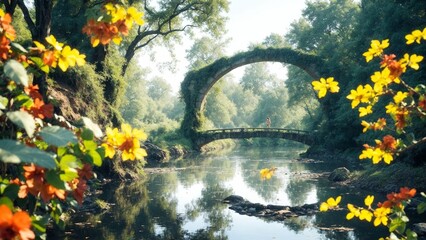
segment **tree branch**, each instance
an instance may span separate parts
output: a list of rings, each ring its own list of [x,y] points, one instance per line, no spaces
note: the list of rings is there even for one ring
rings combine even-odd
[[[2,1],[5,6],[6,12],[7,14],[8,12],[11,16],[13,15],[17,5],[17,1],[15,0],[4,0]]]
[[[23,0],[17,0],[17,3],[21,10],[22,10],[24,17],[25,20],[27,24],[32,36],[34,37],[37,33],[37,31],[36,26],[34,22],[31,18],[29,11]]]

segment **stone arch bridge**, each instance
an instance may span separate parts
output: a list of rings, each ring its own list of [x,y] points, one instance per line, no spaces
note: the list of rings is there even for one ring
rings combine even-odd
[[[259,138],[278,138],[290,140],[299,142],[308,145],[314,144],[314,137],[310,132],[299,130],[279,128],[229,128],[227,129],[218,129],[203,131],[198,132],[198,138],[194,141],[198,149],[201,149],[201,147],[213,141],[223,139],[236,139]]]
[[[309,54],[289,48],[258,48],[251,51],[239,53],[231,57],[224,57],[205,67],[194,71],[188,72],[185,78],[181,84],[181,95],[185,103],[185,113],[181,128],[185,136],[195,143],[199,138],[204,136],[201,131],[204,117],[203,111],[205,106],[205,102],[207,94],[214,84],[222,77],[234,69],[246,65],[258,62],[279,62],[293,65],[302,69],[315,79],[324,74],[323,64],[323,60],[315,55]]]

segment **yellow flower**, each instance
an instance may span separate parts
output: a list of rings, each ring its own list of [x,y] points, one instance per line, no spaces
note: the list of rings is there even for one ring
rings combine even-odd
[[[111,16],[112,14],[113,16],[116,11],[116,10],[115,6],[111,3],[107,3],[109,4],[105,4],[104,7],[105,9],[107,14]]]
[[[424,57],[420,55],[412,54],[411,57],[408,53],[404,54],[404,58],[400,60],[401,64],[404,65],[406,64],[407,65],[416,70],[420,69],[419,68],[419,64],[418,63],[422,61]]]
[[[347,97],[347,99],[352,100],[351,105],[353,109],[361,103],[369,103],[371,98],[375,95],[373,95],[372,87],[368,84],[364,87],[361,85],[358,86],[356,90],[351,90],[350,94]]]
[[[137,129],[132,129],[130,125],[128,124],[122,124],[121,127],[122,130],[126,136],[132,136],[138,139],[138,140],[145,141],[147,139],[147,135],[141,130]]]
[[[374,154],[374,150],[371,148],[366,148],[368,149],[364,149],[360,155],[359,158],[359,159],[363,160],[362,159],[370,158],[370,159],[372,158]]]
[[[423,31],[418,30],[414,30],[411,34],[406,35],[405,38],[407,40],[406,44],[412,44],[415,40],[419,45],[420,43],[420,41],[423,37],[423,40],[426,40],[426,28],[424,28]]]
[[[134,138],[130,140],[132,141],[131,142],[130,147],[125,148],[121,149],[123,150],[122,155],[122,160],[125,161],[129,160],[142,159],[147,156],[147,153],[145,149],[140,148],[140,143],[138,139]],[[129,143],[127,140],[125,143]]]
[[[382,93],[383,91],[383,87],[387,86],[391,83],[395,81],[397,83],[399,83],[399,79],[392,79],[390,76],[390,71],[388,68],[384,68],[381,72],[376,71],[371,77],[372,82],[374,82],[374,91],[377,93]]]
[[[334,81],[334,77],[330,77],[326,79],[322,78],[321,77],[319,81],[313,81],[312,84],[314,88],[314,90],[318,91],[318,97],[321,98],[325,96],[328,89],[331,93],[335,93],[339,91],[339,89],[338,82]]]
[[[366,107],[360,107],[359,110],[359,117],[362,117],[372,113],[373,112],[372,110],[372,106],[370,105]]]
[[[383,155],[386,153],[379,148],[375,148],[373,152],[372,159],[371,157],[373,164],[377,164],[383,159]]]
[[[127,11],[125,23],[128,27],[129,28],[131,28],[133,23],[133,21],[137,23],[135,24],[141,25],[145,24],[144,23],[142,16],[143,18],[143,12],[139,12],[135,7],[131,7],[127,9]]]
[[[5,13],[1,8],[0,10],[0,17],[2,17],[6,14]]]
[[[44,39],[57,51],[61,51],[64,44],[59,42],[57,42],[56,38],[52,35],[49,36]]]
[[[364,220],[364,219],[368,221],[369,222],[371,222],[373,215],[373,213],[366,209],[362,209],[360,212],[359,218],[360,220]]]
[[[386,152],[384,152],[382,158],[383,156],[383,161],[388,164],[389,164],[393,161],[393,157],[392,153]]]
[[[387,113],[393,115],[395,115],[398,111],[398,106],[393,103],[389,103],[385,108],[387,109],[386,112]]]
[[[263,168],[265,169],[261,169],[260,172],[261,179],[266,180],[264,179],[268,180],[274,175],[276,168]]]
[[[114,23],[121,20],[125,20],[126,18],[127,13],[125,8],[124,8],[119,5],[115,5],[116,11],[111,15],[112,17],[112,23]]]
[[[46,50],[46,47],[41,43],[37,41],[33,41],[36,46],[37,50],[42,51]]]
[[[102,145],[105,149],[105,155],[110,158],[112,159],[114,156],[116,152],[114,147],[111,145],[107,143],[103,143]]]
[[[395,103],[398,105],[408,96],[408,93],[406,92],[402,93],[404,92],[398,91],[396,95],[393,98]]]
[[[378,226],[381,224],[383,224],[385,226],[387,226],[388,221],[388,217],[386,217],[390,214],[391,210],[390,208],[384,208],[383,207],[375,209],[374,213],[373,213],[375,218],[374,222],[374,226]]]
[[[126,9],[121,6],[117,4],[107,3],[104,7],[106,11],[107,14],[111,16],[111,22],[114,23],[118,21],[123,20],[126,18]]]
[[[113,158],[116,152],[115,148],[119,146],[124,142],[124,138],[122,133],[119,132],[117,128],[112,129],[112,128],[107,127],[106,130],[106,136],[103,144],[101,145],[105,148],[106,154],[106,156],[110,158]]]
[[[361,155],[358,157],[361,159],[369,158],[372,159],[372,163],[375,164],[377,164],[383,160],[385,163],[389,164],[393,161],[393,157],[392,153],[387,152],[379,148],[371,149],[373,148],[370,148],[363,150]],[[378,141],[377,139],[376,142]]]
[[[361,123],[362,126],[364,127],[362,131],[365,132],[370,128],[371,124],[363,120]]]
[[[123,142],[119,147],[120,150],[122,150],[122,157],[123,161],[129,160],[142,159],[146,156],[147,156],[147,154],[146,150],[141,148],[140,145],[140,141],[143,141],[147,139],[147,135],[142,131],[137,129],[132,129],[130,125],[128,124],[123,124],[121,125],[121,129],[123,132],[123,136],[124,140]]]
[[[325,202],[321,203],[320,207],[320,211],[326,211],[332,208],[334,208],[338,207],[338,203],[339,204],[341,200],[341,196],[339,196],[335,199],[331,197]]]
[[[366,58],[366,62],[368,62],[372,60],[374,56],[380,56],[383,52],[383,50],[389,46],[389,39],[386,39],[380,42],[379,40],[372,40],[371,43],[370,47],[367,52],[363,53],[363,57],[364,55]]]
[[[364,202],[366,206],[370,208],[372,203],[373,203],[374,199],[374,196],[373,195],[369,195],[365,198]]]
[[[353,205],[351,204],[347,204],[347,209],[348,207],[349,212],[346,216],[346,219],[349,220],[353,218],[354,217],[359,217],[360,215],[360,210]]]
[[[83,54],[80,54],[78,50],[76,49],[72,49],[68,46],[65,46],[62,50],[60,56],[58,60],[58,65],[61,69],[61,70],[65,72],[70,66],[73,67],[77,64],[79,66],[81,66],[85,64],[85,57],[87,57]]]

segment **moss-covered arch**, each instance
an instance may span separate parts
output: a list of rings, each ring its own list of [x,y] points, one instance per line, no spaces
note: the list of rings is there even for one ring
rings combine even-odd
[[[239,53],[231,57],[224,57],[205,67],[195,71],[191,71],[186,74],[185,78],[181,84],[181,95],[185,103],[185,113],[181,128],[185,136],[189,138],[194,142],[197,138],[198,132],[202,125],[204,117],[203,111],[207,94],[213,85],[222,77],[234,69],[246,65],[258,62],[279,62],[294,65],[302,69],[315,79],[324,74],[322,68],[324,61],[315,55],[304,53],[300,51],[289,48],[257,48],[251,51]]]

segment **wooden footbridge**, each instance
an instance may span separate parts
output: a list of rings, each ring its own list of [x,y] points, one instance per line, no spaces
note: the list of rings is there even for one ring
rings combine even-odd
[[[204,145],[213,141],[221,139],[236,139],[259,138],[280,138],[299,142],[308,145],[312,145],[314,142],[314,138],[312,134],[307,131],[291,129],[279,128],[231,128],[227,129],[218,129],[203,131],[198,132],[198,135],[196,139],[196,143],[200,149]]]

